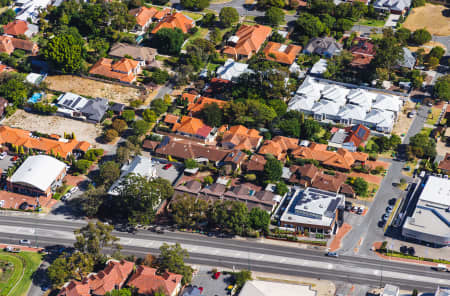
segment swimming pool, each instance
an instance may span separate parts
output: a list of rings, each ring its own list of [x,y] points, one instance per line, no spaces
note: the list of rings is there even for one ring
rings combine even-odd
[[[31,103],[36,103],[41,100],[42,96],[42,94],[40,93],[35,93],[29,98],[28,102]]]
[[[22,9],[18,7],[17,6],[14,10],[17,15]]]

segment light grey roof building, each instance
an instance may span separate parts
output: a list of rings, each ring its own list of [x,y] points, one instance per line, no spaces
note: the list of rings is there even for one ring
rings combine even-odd
[[[386,10],[402,14],[411,6],[411,0],[376,0],[374,4],[374,8],[378,10]]]
[[[409,69],[413,69],[416,63],[416,59],[414,55],[408,48],[404,47],[403,48],[403,58],[400,62],[399,60],[399,66],[401,67],[405,67]]]
[[[411,216],[406,218],[402,231],[402,235],[406,237],[440,246],[450,246],[450,180],[434,176],[428,176],[426,180],[415,209]]]
[[[242,289],[239,294],[241,296],[272,296],[276,295],[291,296],[300,296],[298,295],[307,296],[316,296],[317,292],[311,289],[311,286],[295,284],[289,284],[285,283],[275,282],[256,280],[247,281]]]
[[[101,121],[109,107],[108,100],[103,98],[88,99],[84,97],[69,92],[60,96],[57,101],[58,111],[59,114],[76,118],[83,118],[89,122],[97,123]]]
[[[316,54],[324,56],[329,57],[336,55],[340,53],[342,49],[342,45],[337,42],[334,38],[330,37],[318,37],[311,39],[306,46],[304,50],[305,53],[310,54]]]
[[[110,56],[122,58],[126,56],[131,56],[135,60],[144,62],[148,64],[154,61],[157,54],[157,50],[153,48],[122,43],[115,43],[112,47],[109,53]]]
[[[373,109],[368,113],[367,113],[365,118],[361,121],[357,121],[354,123],[359,123],[364,125],[375,129],[378,131],[388,133],[392,132],[393,127],[395,122],[395,115],[393,112],[384,110],[377,109]]]
[[[94,99],[90,99],[86,104],[80,111],[85,117],[86,117],[87,121],[94,122],[96,123],[101,121],[102,119],[109,107],[108,102],[108,100],[103,98],[96,98]]]
[[[60,96],[57,100],[57,105],[64,108],[74,111],[81,111],[82,108],[87,104],[88,100],[88,99],[79,95],[69,92],[66,93],[61,95]]]
[[[247,64],[237,62],[232,59],[228,59],[223,66],[220,66],[216,71],[216,76],[221,79],[232,81],[234,81],[238,79],[242,74],[249,73],[253,73],[252,69],[248,69],[249,65]]]
[[[399,296],[400,290],[397,286],[389,285],[391,284],[386,284],[381,295],[382,296]]]
[[[326,72],[328,64],[326,59],[320,59],[319,61],[314,64],[312,68],[311,68],[309,73],[315,75],[321,75]]]

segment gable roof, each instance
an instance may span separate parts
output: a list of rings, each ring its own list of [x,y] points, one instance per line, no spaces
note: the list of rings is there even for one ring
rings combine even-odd
[[[317,37],[312,39],[308,42],[308,43],[305,48],[306,51],[310,53],[315,53],[321,55],[328,53],[332,55],[334,55],[338,53],[342,49],[342,45],[337,42],[334,38],[330,37]]]
[[[15,20],[7,24],[3,27],[5,35],[6,34],[16,36],[21,35],[25,35],[25,33],[28,29],[28,24],[26,21],[20,20]]]
[[[291,45],[285,45],[280,43],[272,42],[268,42],[267,46],[265,47],[263,51],[266,57],[266,59],[278,62],[279,63],[290,65],[294,62],[297,55],[303,48],[300,46],[289,44]]]
[[[176,13],[169,15],[160,21],[157,25],[152,31],[151,33],[153,34],[157,33],[160,29],[164,28],[173,29],[177,28],[181,30],[182,32],[186,34],[195,24],[194,20],[193,20],[189,17],[179,12],[176,12]]]
[[[122,58],[122,59],[112,64],[112,69],[116,71],[126,72],[127,73],[134,70],[134,69],[138,67],[139,63],[140,62],[127,58]]]
[[[361,145],[361,144],[367,140],[370,134],[370,130],[366,127],[360,124],[352,126],[345,128],[348,133],[348,134],[344,141],[346,143],[352,142],[356,148],[357,147]]]
[[[442,171],[450,172],[450,153],[446,153],[446,154],[443,160],[439,163],[438,168],[439,169],[444,170]]]
[[[256,25],[252,26],[248,25],[241,25],[241,26],[235,34],[235,35],[230,38],[229,41],[233,41],[234,45],[229,45],[224,48],[223,52],[234,56],[241,55],[248,56],[258,51],[263,43],[268,38],[272,31],[271,27],[260,25]]]
[[[267,161],[264,156],[257,154],[253,154],[246,164],[246,170],[249,171],[263,171],[264,169],[264,167]]]
[[[136,17],[136,23],[142,27],[146,26],[146,25],[154,16],[154,15],[158,13],[158,10],[153,7],[148,8],[144,6],[138,8],[130,10],[128,14],[133,15]]]
[[[177,287],[181,283],[182,275],[169,272],[164,272],[160,275],[156,273],[156,269],[150,267],[139,265],[141,266],[137,266],[136,272],[132,275],[127,285],[137,288],[139,295],[152,295],[161,288],[166,295],[172,295]]]
[[[204,122],[200,119],[196,118],[187,116],[183,116],[181,119],[180,123],[175,123],[172,129],[172,130],[176,132],[193,135],[197,135],[206,138],[209,134],[211,132],[212,128],[203,123]]]
[[[169,155],[176,158],[187,159],[205,158],[211,161],[217,162],[223,160],[230,151],[228,150],[220,150],[214,147],[202,145],[201,144],[186,140],[180,140],[169,137],[165,137],[156,150],[156,154]]]
[[[261,147],[258,152],[260,154],[271,154],[273,155],[280,160],[284,158],[288,150],[290,150],[294,149],[298,147],[298,139],[285,137],[281,136],[277,136],[270,140],[266,140]]]
[[[166,16],[171,12],[171,9],[169,8],[165,8],[162,10],[157,12],[153,17],[155,19],[160,20],[164,18]]]
[[[153,48],[122,43],[115,43],[112,47],[109,53],[110,56],[123,57],[126,55],[130,56],[136,60],[149,62],[153,61],[157,53],[157,50]]]
[[[127,71],[123,71],[127,73],[116,72],[118,70],[122,71],[122,70],[121,69],[125,70],[134,65],[137,66],[136,61],[124,58],[120,61],[115,63],[112,59],[105,58],[101,58],[97,63],[96,62],[89,71],[90,74],[98,75],[115,79],[125,82],[129,83],[133,82],[136,78],[134,74]],[[127,61],[121,61],[123,60],[128,60],[133,61],[132,63]],[[120,64],[115,66],[118,62]]]
[[[96,122],[100,122],[103,117],[108,109],[109,108],[109,104],[107,99],[101,98],[97,98],[93,99],[89,99],[85,106],[79,111],[82,113],[86,116],[88,120],[94,121]]]
[[[211,104],[216,103],[221,108],[228,103],[225,101],[217,99],[205,97],[202,96],[197,98],[197,96],[189,94],[183,94],[183,98],[187,98],[189,103],[187,109],[191,114],[195,114],[203,110],[203,109],[207,104]],[[191,98],[194,97],[194,99],[192,103],[189,101],[193,99]]]
[[[216,71],[216,74],[218,78],[223,80],[228,81],[234,80],[238,78],[243,74],[249,73],[247,74],[255,73],[250,69],[248,69],[249,65],[244,63],[237,62],[232,59],[227,59],[223,66],[218,67]]]
[[[234,145],[234,149],[241,150],[251,150],[256,148],[259,144],[263,137],[259,135],[259,131],[253,129],[249,129],[244,126],[240,125],[230,127],[227,131],[224,132],[222,139],[222,143],[231,143]]]

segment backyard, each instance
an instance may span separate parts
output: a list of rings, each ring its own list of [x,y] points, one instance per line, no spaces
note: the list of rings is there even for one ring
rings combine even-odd
[[[427,119],[426,124],[432,125],[436,124],[442,109],[441,108],[433,107],[431,109],[432,112],[428,114],[428,118]]]
[[[447,8],[441,5],[426,4],[425,6],[414,8],[409,15],[402,26],[413,31],[419,29],[426,28],[432,35],[445,36],[450,35],[450,31],[449,18],[444,15]]]
[[[18,254],[7,253],[0,250],[0,296],[10,295],[19,296],[26,295],[32,280],[32,276],[34,272],[38,267],[42,259],[42,255],[32,252],[22,252]]]
[[[96,142],[97,138],[101,136],[102,132],[101,126],[89,123],[57,116],[44,116],[28,113],[23,110],[19,109],[14,114],[3,121],[3,124],[9,126],[42,133],[63,135],[65,133],[74,133],[77,140],[90,142],[93,148],[98,147],[109,151],[108,147],[103,147],[104,145]]]
[[[55,76],[48,76],[45,81],[47,82],[50,89],[63,92],[72,92],[83,96],[92,97],[100,97],[105,98],[114,102],[121,103],[128,105],[132,101],[141,98],[141,91],[137,89],[120,85],[98,81],[93,80],[76,76],[64,75],[57,75]]]

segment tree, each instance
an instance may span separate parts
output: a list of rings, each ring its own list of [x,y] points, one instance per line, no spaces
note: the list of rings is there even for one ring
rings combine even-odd
[[[413,0],[412,3],[412,7],[415,7],[413,8],[423,6],[426,4],[426,0]]]
[[[427,58],[429,58],[433,57],[437,59],[438,59],[438,61],[442,58],[445,53],[445,49],[439,46],[434,46],[428,55]]]
[[[159,178],[152,180],[148,180],[147,178],[140,175],[130,174],[122,181],[118,189],[119,193],[114,202],[118,213],[127,218],[130,224],[140,224],[147,225],[152,221],[155,216],[155,210],[162,200],[167,199],[173,195],[173,188],[167,180]]]
[[[99,175],[103,183],[106,187],[110,186],[113,182],[119,178],[120,174],[120,169],[119,164],[113,161],[107,161],[100,165],[100,171]]]
[[[409,144],[411,148],[412,152],[416,157],[425,159],[427,158],[431,159],[435,157],[437,153],[436,150],[436,143],[434,139],[428,138],[428,136],[424,134],[419,133],[410,138],[410,142]]]
[[[107,142],[111,142],[116,139],[119,135],[117,131],[114,129],[107,129],[104,134],[104,137]]]
[[[241,202],[232,202],[231,207],[229,210],[226,226],[229,229],[234,233],[238,235],[243,235],[244,231],[246,225],[248,225],[248,209],[245,203]]]
[[[167,82],[169,78],[170,77],[168,72],[164,70],[157,68],[153,71],[151,78],[151,81],[157,84],[163,84]]]
[[[147,133],[150,128],[150,124],[148,121],[142,120],[138,120],[133,123],[133,131],[135,135],[141,136]]]
[[[121,115],[121,116],[123,119],[124,120],[128,123],[129,123],[135,120],[135,114],[134,110],[124,110]]]
[[[184,160],[184,164],[187,169],[193,169],[198,167],[198,163],[194,160],[189,158]]]
[[[222,34],[221,30],[217,27],[214,27],[212,31],[210,33],[210,41],[214,43],[214,44],[218,44],[222,39]]]
[[[367,196],[368,184],[368,182],[364,180],[364,179],[360,177],[354,178],[355,177],[351,177],[347,179],[347,183],[352,187],[357,195],[362,197]]]
[[[325,29],[325,25],[321,22],[319,18],[315,16],[305,12],[300,14],[296,22],[296,28],[297,32],[295,32],[299,35],[305,35],[311,38],[316,37],[323,33]]]
[[[385,36],[376,42],[376,53],[374,58],[371,63],[377,68],[383,68],[387,70],[389,76],[392,72],[392,68],[398,64],[403,58],[403,49],[401,45],[398,41],[392,34],[389,30],[385,30]]]
[[[76,252],[71,255],[64,253],[57,258],[47,269],[47,274],[52,283],[54,287],[60,286],[64,283],[72,279],[76,279],[80,281],[85,277],[91,272],[93,271],[94,263],[93,256],[90,254],[84,254],[80,252]]]
[[[51,63],[56,69],[61,71],[64,73],[76,73],[80,71],[83,63],[83,59],[85,55],[84,42],[80,35],[76,33],[63,33],[65,34],[57,35],[48,41],[47,45],[43,48],[41,52],[45,59]]]
[[[166,112],[168,108],[168,106],[165,102],[164,100],[159,98],[160,99],[157,99],[153,100],[151,104],[151,108],[158,116]]]
[[[266,211],[256,207],[249,212],[249,224],[252,229],[257,230],[263,231],[268,234],[270,219],[270,214]]]
[[[179,54],[182,45],[184,41],[184,35],[182,31],[178,28],[172,29],[166,28],[162,28],[155,34],[152,40],[153,46],[157,48],[160,53],[164,54],[168,54],[175,55]]]
[[[411,40],[414,44],[419,45],[421,45],[431,41],[432,37],[430,33],[425,29],[417,29],[411,36]]]
[[[145,109],[142,114],[143,119],[148,122],[152,123],[156,122],[156,121],[158,117],[155,112],[154,110],[149,109]]]
[[[265,13],[265,18],[268,23],[273,26],[277,26],[283,22],[285,17],[284,11],[280,8],[276,7],[270,7]]]
[[[122,134],[124,131],[128,129],[128,125],[127,125],[126,121],[125,121],[121,119],[116,118],[112,123],[112,127],[118,134]]]
[[[220,11],[219,15],[219,19],[223,27],[227,28],[232,26],[234,23],[238,22],[239,18],[239,14],[235,8],[233,7],[223,7]]]
[[[201,20],[201,23],[202,27],[207,27],[207,28],[211,27],[215,24],[216,20],[216,15],[213,13],[206,13]]]
[[[279,126],[279,127],[283,132],[285,134],[288,136],[294,137],[297,138],[300,136],[300,132],[301,126],[297,119],[295,118],[290,118],[280,121]]]
[[[247,281],[252,280],[252,274],[250,270],[243,270],[235,273],[234,276],[235,283],[239,289],[242,288]]]
[[[181,247],[179,243],[171,246],[165,243],[164,242],[160,249],[160,255],[157,261],[158,263],[158,271],[161,273],[167,270],[171,272],[183,275],[182,285],[189,283],[192,279],[193,269],[189,266],[185,264],[184,260],[190,257],[187,251]]]
[[[280,180],[282,173],[282,167],[283,167],[280,161],[274,158],[269,158],[271,159],[268,159],[264,167],[264,179],[270,181],[276,181]]]
[[[79,173],[84,174],[85,174],[92,164],[92,161],[91,161],[84,159],[78,159],[73,166],[74,170]]]
[[[449,101],[450,101],[450,76],[448,73],[447,75],[439,77],[436,82],[434,88],[434,96],[442,100]]]
[[[128,288],[122,288],[119,290],[113,290],[110,292],[108,292],[104,295],[107,296],[132,296],[132,291]]]
[[[317,121],[309,119],[305,120],[301,128],[301,138],[303,139],[307,139],[309,140],[320,131],[321,128],[319,123]]]
[[[3,12],[0,16],[0,23],[1,25],[5,25],[11,22],[15,19],[16,15],[15,11],[11,9],[7,9],[7,10]]]
[[[395,36],[398,40],[399,41],[404,45],[406,45],[407,41],[411,38],[411,32],[409,29],[402,27],[395,31]]]
[[[202,10],[208,7],[209,5],[209,0],[181,0],[180,3],[183,7],[187,9],[198,10]]]
[[[201,112],[201,117],[205,123],[206,124],[212,127],[218,127],[222,125],[223,119],[223,112],[222,110],[218,105],[216,102],[210,104],[206,104]]]
[[[81,228],[74,231],[76,241],[74,244],[74,248],[81,253],[88,254],[93,257],[94,261],[97,262],[104,256],[102,252],[104,248],[110,248],[116,252],[120,252],[122,245],[118,244],[119,238],[111,234],[114,229],[114,226],[102,223],[98,221],[95,224],[90,222],[85,226]]]
[[[106,195],[105,191],[105,187],[103,186],[93,187],[95,186],[90,185],[87,191],[83,194],[83,198],[82,209],[86,216],[88,217],[92,217],[96,216],[103,201],[104,196]]]
[[[207,202],[205,200],[199,199],[189,195],[179,198],[177,198],[175,202],[172,202],[171,207],[172,217],[174,221],[179,227],[194,228],[200,224],[206,221],[208,206]]]
[[[208,212],[208,220],[211,225],[219,228],[224,229],[227,224],[229,217],[228,209],[231,207],[231,201],[216,201],[211,207],[209,211]]]
[[[24,82],[25,78],[24,75],[15,73],[7,73],[0,76],[0,95],[2,96],[15,106],[21,106],[25,103],[25,99],[28,98],[28,94],[30,93],[30,86]]]

